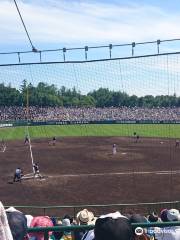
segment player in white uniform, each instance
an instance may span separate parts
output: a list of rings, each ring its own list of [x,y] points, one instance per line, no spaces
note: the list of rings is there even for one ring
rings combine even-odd
[[[33,163],[34,174],[34,178],[36,176],[40,178],[42,177],[40,174],[39,167],[37,163],[35,163],[34,165]]]
[[[114,156],[117,152],[116,144],[113,144],[112,152]]]
[[[6,144],[4,140],[5,139],[2,139],[1,144],[1,152],[5,152],[6,148]]]
[[[27,144],[29,144],[29,139],[27,135],[26,134],[24,141],[25,146]]]

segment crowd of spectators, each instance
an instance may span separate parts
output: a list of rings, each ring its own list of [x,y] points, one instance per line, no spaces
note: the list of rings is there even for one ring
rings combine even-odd
[[[0,107],[0,121],[20,120],[24,120],[28,118],[29,120],[38,121],[48,121],[52,120],[57,121],[100,121],[109,120],[132,121],[180,121],[180,108],[175,107],[173,108],[156,108],[126,107],[122,107],[116,108],[118,107],[94,108],[95,107],[89,108],[80,108],[48,107],[38,107],[32,106],[28,108],[22,107],[18,107],[14,106],[12,107]]]
[[[119,211],[96,217],[95,218],[94,213],[86,209],[80,210],[74,218],[66,214],[61,220],[53,217],[45,216],[38,216],[26,215],[19,211],[13,207],[11,207],[5,210],[1,202],[0,203],[0,240],[44,240],[44,234],[41,232],[28,232],[28,228],[41,227],[46,227],[63,226],[68,227],[78,225],[94,225],[94,229],[92,230],[81,229],[81,230],[70,231],[66,229],[66,231],[53,231],[49,232],[49,240],[120,240],[180,240],[180,226],[157,227],[139,228],[134,228],[131,223],[144,223],[167,222],[175,222],[180,220],[180,212],[176,209],[163,209],[159,215],[154,212],[146,216],[138,214],[126,214],[122,215]]]

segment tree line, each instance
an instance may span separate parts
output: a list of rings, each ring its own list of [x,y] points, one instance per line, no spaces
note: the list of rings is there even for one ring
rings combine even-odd
[[[3,83],[0,84],[0,106],[26,106],[28,102],[29,106],[38,106],[42,107],[49,106],[54,107],[56,106],[73,107],[120,107],[124,106],[131,107],[146,107],[150,108],[155,107],[180,107],[180,98],[175,95],[160,95],[158,96],[148,95],[141,97],[135,95],[131,95],[131,96],[124,92],[118,91],[113,91],[106,88],[101,88],[92,91],[86,94],[82,94],[79,90],[78,92],[75,87],[71,89],[63,86],[59,89],[53,84],[49,85],[49,84],[43,82],[39,82],[37,86],[33,86],[31,83],[27,85],[27,81],[25,79],[19,89],[14,88],[9,85],[7,86]]]

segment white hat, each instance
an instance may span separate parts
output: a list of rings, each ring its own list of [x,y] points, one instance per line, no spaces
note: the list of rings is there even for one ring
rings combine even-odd
[[[167,219],[170,221],[176,221],[180,220],[180,214],[179,210],[175,209],[171,209],[167,211]]]
[[[81,211],[77,213],[76,217],[77,219],[80,223],[80,224],[84,224],[91,225],[95,224],[95,222],[97,218],[94,217],[94,214],[86,209],[85,209],[81,210]]]
[[[5,210],[7,212],[22,212],[13,207],[10,207]]]
[[[124,218],[128,219],[127,218],[127,217],[123,215],[118,211],[115,211],[117,212],[106,214],[107,215],[102,215],[98,218],[105,218],[109,217],[113,219]]]

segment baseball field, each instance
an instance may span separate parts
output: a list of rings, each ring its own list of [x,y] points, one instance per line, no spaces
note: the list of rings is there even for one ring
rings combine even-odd
[[[133,136],[134,131],[141,136],[146,137],[153,137],[176,138],[180,138],[180,124],[84,124],[82,125],[58,125],[30,126],[29,128],[28,126],[31,138],[43,138],[57,136],[64,136],[62,137],[71,136],[102,136]],[[0,129],[0,139],[5,138],[3,139],[12,140],[24,139],[25,133],[25,127],[16,127],[12,128],[4,128]]]
[[[175,147],[175,138],[180,138],[180,125],[176,124],[136,124],[94,125],[76,125],[46,126],[28,127],[31,139],[33,158],[39,165],[41,174],[45,177],[42,179],[31,179],[11,184],[15,169],[21,167],[25,175],[32,172],[32,161],[29,149],[29,145],[24,145],[24,138],[27,127],[7,128],[0,128],[0,139],[4,139],[6,143],[6,150],[0,152],[0,162],[1,166],[0,171],[1,176],[0,181],[1,199],[5,205],[60,205],[93,204],[128,203],[168,201],[178,200],[180,191],[180,147]],[[57,136],[57,141],[55,146],[49,144],[53,136]],[[132,135],[135,132],[141,137],[137,143]],[[112,154],[112,147],[115,142],[117,149],[117,154]]]

